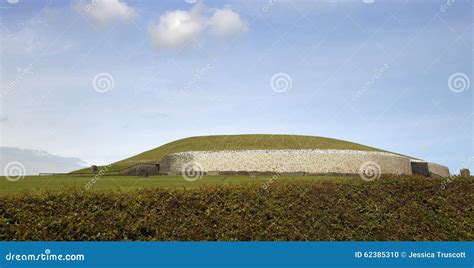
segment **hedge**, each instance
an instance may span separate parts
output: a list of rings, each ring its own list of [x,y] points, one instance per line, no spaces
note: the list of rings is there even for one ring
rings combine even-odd
[[[280,181],[272,182],[268,188],[253,184],[184,190],[151,189],[125,193],[115,192],[67,191],[17,195],[0,197],[0,240],[121,240],[253,241],[350,240],[474,240],[473,180],[457,178],[447,184],[441,179],[406,177],[402,178],[384,178],[371,182],[350,179],[336,182]]]

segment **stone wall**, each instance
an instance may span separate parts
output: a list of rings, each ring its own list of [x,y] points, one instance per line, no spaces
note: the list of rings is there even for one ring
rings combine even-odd
[[[165,156],[161,162],[161,172],[168,173],[180,174],[185,166],[190,163],[196,163],[196,166],[200,168],[202,172],[211,173],[234,172],[258,172],[291,173],[320,174],[358,174],[366,168],[372,169],[381,174],[389,174],[412,175],[411,163],[409,158],[389,153],[381,152],[358,151],[352,150],[320,150],[307,149],[303,150],[249,150],[227,151],[192,151],[172,154]]]
[[[140,176],[145,177],[158,175],[160,174],[160,170],[159,165],[153,164],[141,164],[134,166],[122,171],[120,175],[127,176]]]
[[[440,165],[435,163],[429,163],[428,161],[428,167],[430,174],[431,177],[449,177],[450,175],[449,168],[445,166]]]
[[[415,175],[419,175],[427,177],[431,176],[430,175],[429,167],[427,162],[418,160],[411,160],[411,164],[412,174]]]

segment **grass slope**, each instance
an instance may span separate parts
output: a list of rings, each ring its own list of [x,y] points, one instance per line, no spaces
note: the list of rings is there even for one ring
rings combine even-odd
[[[338,240],[389,240],[396,241],[415,240],[472,241],[474,237],[474,194],[473,179],[456,178],[446,185],[446,180],[420,177],[388,177],[366,183],[359,178],[335,180],[316,180],[312,181],[290,180],[267,182],[266,186],[252,183],[206,187],[189,190],[150,189],[123,193],[96,191],[80,191],[68,190],[34,194],[0,196],[0,240],[59,240],[203,240],[240,241],[257,240],[261,241]]]
[[[231,150],[247,150],[266,149],[270,150],[283,149],[340,149],[370,151],[384,151],[379,149],[363,145],[342,140],[322,137],[293,135],[248,134],[246,135],[226,135],[206,136],[192,137],[174,141],[153,149],[115,163],[107,171],[117,171],[131,166],[138,163],[158,163],[166,154],[188,151]],[[82,172],[88,172],[90,169],[83,169]]]

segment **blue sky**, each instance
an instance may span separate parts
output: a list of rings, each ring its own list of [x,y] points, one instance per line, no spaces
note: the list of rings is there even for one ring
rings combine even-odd
[[[448,165],[454,174],[464,165],[474,169],[472,89],[473,65],[473,0],[442,1],[275,1],[134,1],[130,0],[60,1],[2,0],[0,5],[1,23],[1,112],[0,116],[1,146],[35,152],[39,150],[55,156],[81,160],[88,164],[103,164],[119,160],[179,138],[200,135],[254,133],[276,133],[324,136],[352,141]],[[58,166],[52,162],[51,168],[42,165],[46,172]],[[20,161],[9,156],[4,153],[3,159]],[[37,169],[32,162],[26,172]]]

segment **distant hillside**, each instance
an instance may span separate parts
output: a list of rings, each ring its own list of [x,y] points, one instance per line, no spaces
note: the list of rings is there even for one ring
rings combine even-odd
[[[108,171],[114,171],[121,170],[139,163],[158,163],[165,155],[173,153],[188,151],[208,151],[231,150],[247,150],[266,149],[270,150],[289,149],[337,149],[387,152],[383,150],[347,141],[329,138],[312,136],[288,135],[254,134],[248,134],[246,135],[227,135],[205,136],[191,137],[174,141],[153,149],[114,163]],[[90,169],[83,169],[82,172],[88,172]]]

